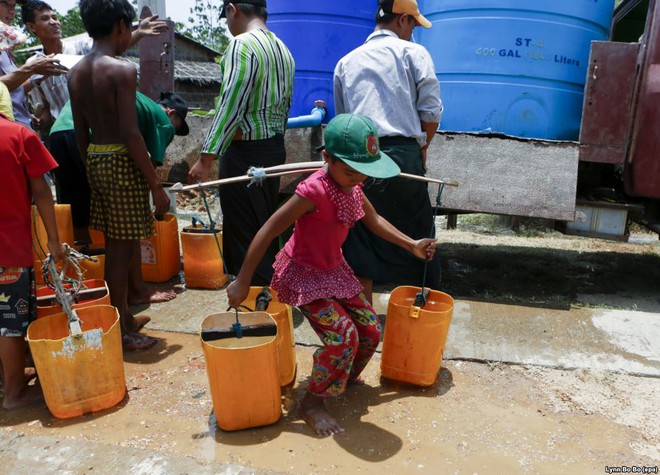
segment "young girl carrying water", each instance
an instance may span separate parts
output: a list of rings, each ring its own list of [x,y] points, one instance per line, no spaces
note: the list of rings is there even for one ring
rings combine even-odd
[[[314,353],[313,368],[307,391],[300,408],[300,415],[320,436],[328,436],[344,430],[326,410],[325,398],[338,396],[344,392],[347,384],[356,381],[378,346],[381,329],[377,314],[362,292],[362,287],[343,257],[341,247],[349,230],[360,218],[374,234],[409,251],[421,259],[433,257],[436,243],[434,239],[414,240],[402,233],[378,214],[360,189],[366,177],[389,178],[400,174],[398,166],[385,154],[380,151],[376,127],[369,118],[343,113],[330,121],[325,130],[325,148],[323,155],[326,166],[299,184],[293,197],[271,217],[256,235],[249,248],[237,279],[227,289],[229,304],[237,308],[247,297],[253,272],[271,241],[295,222],[293,235],[276,257],[272,285],[282,302],[299,307],[325,345]]]

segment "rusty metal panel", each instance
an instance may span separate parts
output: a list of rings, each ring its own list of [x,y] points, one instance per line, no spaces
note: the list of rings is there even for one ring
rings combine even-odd
[[[628,131],[634,86],[636,75],[636,66],[639,48],[639,43],[592,42],[585,94],[583,113],[580,135],[580,161],[616,164],[624,162],[626,141]]]
[[[642,41],[638,63],[640,67],[640,79],[635,94],[635,109],[632,125],[631,142],[626,158],[624,173],[624,181],[627,193],[635,196],[660,199],[660,44],[660,3],[656,0],[652,0],[647,18],[647,25]]]
[[[143,38],[139,43],[140,59],[140,92],[157,101],[161,92],[174,91],[174,71],[175,37],[175,25],[171,20],[167,20],[168,26],[168,30],[157,36]]]

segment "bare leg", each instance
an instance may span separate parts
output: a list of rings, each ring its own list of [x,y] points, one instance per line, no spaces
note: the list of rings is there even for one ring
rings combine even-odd
[[[146,284],[142,276],[141,267],[141,253],[139,240],[137,240],[134,251],[134,257],[131,262],[129,277],[128,298],[129,304],[143,304],[164,302],[172,300],[176,297],[176,293],[172,290],[160,291]]]
[[[23,337],[0,337],[0,363],[2,364],[4,380],[4,391],[3,408],[7,410],[14,410],[43,400],[43,395],[39,386],[27,386],[25,379],[25,359],[26,343]]]
[[[300,415],[307,424],[310,425],[317,435],[324,437],[344,432],[344,430],[328,412],[325,406],[325,402],[323,398],[316,396],[308,391],[302,401],[299,412]]]
[[[363,292],[365,296],[370,304],[373,304],[373,280],[369,278],[357,277],[360,283],[362,284],[364,288]]]
[[[129,274],[131,264],[137,244],[139,248],[139,240],[119,240],[108,237],[106,247],[105,276],[110,293],[112,305],[118,309],[123,338],[124,349],[128,351],[148,348],[154,345],[158,340],[146,336],[134,333],[140,325],[129,311],[127,302]]]

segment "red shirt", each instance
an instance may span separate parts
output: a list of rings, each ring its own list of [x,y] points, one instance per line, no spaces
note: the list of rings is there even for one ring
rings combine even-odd
[[[33,265],[31,229],[31,196],[29,180],[39,177],[58,166],[37,135],[26,127],[0,116],[0,175],[2,182],[0,189],[0,267],[28,267]]]

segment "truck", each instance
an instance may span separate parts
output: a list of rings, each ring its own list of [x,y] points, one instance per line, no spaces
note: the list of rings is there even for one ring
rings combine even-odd
[[[449,226],[455,225],[457,214],[470,212],[551,219],[565,233],[627,241],[630,222],[637,222],[660,234],[660,3],[656,0],[623,0],[615,9],[609,41],[592,41],[584,97],[583,111],[578,142],[525,139],[495,134],[439,132],[428,151],[428,175],[456,180],[462,186],[445,190],[441,206],[449,215]],[[432,185],[429,191],[433,202],[437,192]]]

